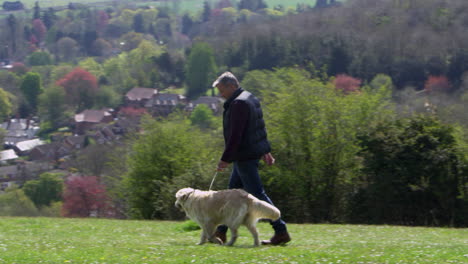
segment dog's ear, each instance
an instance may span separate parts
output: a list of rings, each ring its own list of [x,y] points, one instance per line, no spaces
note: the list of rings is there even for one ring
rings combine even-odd
[[[176,196],[177,200],[184,201],[186,201],[190,195],[194,192],[194,189],[190,188],[186,188],[179,190],[176,194]]]

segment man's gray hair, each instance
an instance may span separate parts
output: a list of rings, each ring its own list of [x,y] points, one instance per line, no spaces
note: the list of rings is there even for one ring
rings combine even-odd
[[[230,72],[225,72],[222,74],[213,82],[212,87],[215,87],[220,83],[224,85],[233,84],[236,88],[240,86],[239,82],[235,76]]]

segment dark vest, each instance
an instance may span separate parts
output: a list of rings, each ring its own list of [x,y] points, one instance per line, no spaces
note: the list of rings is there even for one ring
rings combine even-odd
[[[224,103],[223,122],[224,138],[226,143],[230,136],[229,133],[231,124],[230,119],[230,106],[233,101],[240,100],[246,102],[249,108],[249,115],[246,127],[243,133],[241,142],[235,157],[236,162],[237,161],[258,159],[271,151],[270,145],[267,139],[267,134],[263,118],[263,114],[259,100],[255,96],[239,87],[239,89]]]

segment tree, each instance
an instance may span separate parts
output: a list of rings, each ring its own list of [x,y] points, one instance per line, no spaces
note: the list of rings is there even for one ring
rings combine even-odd
[[[328,6],[327,1],[328,0],[317,0],[315,7],[317,8],[321,8],[326,7]]]
[[[214,120],[213,113],[212,111],[207,105],[203,104],[198,104],[193,111],[190,116],[190,120],[192,125],[195,125],[203,129],[211,128],[213,126]]]
[[[50,29],[53,25],[57,19],[54,8],[50,7],[46,12],[45,11],[42,17],[42,20],[47,29]]]
[[[136,140],[132,145],[128,157],[128,173],[124,180],[127,191],[127,195],[130,208],[130,213],[133,218],[148,219],[156,218],[161,219],[168,218],[177,213],[174,209],[173,202],[167,202],[173,200],[173,194],[184,185],[201,188],[210,184],[210,168],[214,167],[215,158],[213,148],[214,144],[220,144],[219,138],[213,137],[208,137],[198,129],[191,126],[186,121],[179,117],[175,120],[159,121],[144,119],[143,124],[143,130],[147,132]]]
[[[23,78],[20,88],[32,113],[34,113],[37,111],[38,101],[39,94],[42,92],[41,78],[39,74],[34,72],[27,72]]]
[[[205,93],[208,87],[211,87],[211,83],[215,77],[214,74],[216,73],[217,69],[214,58],[214,54],[213,50],[209,44],[203,42],[199,42],[194,44],[192,48],[187,62],[186,69],[187,97],[192,99],[197,97]]]
[[[29,64],[29,65],[34,66],[48,65],[52,64],[52,59],[49,53],[47,52],[39,51],[34,52],[28,56],[27,60]]]
[[[33,28],[34,34],[36,37],[39,43],[43,41],[47,30],[46,26],[44,24],[41,19],[37,18],[39,19],[34,19],[33,24]]]
[[[36,1],[34,7],[33,20],[40,19],[40,8],[39,3],[40,2]]]
[[[340,46],[333,46],[332,49],[330,57],[328,63],[329,66],[328,71],[328,75],[330,76],[334,76],[338,74],[344,74],[348,72],[348,68],[350,63],[351,63],[351,59],[347,51],[344,47]]]
[[[88,54],[92,54],[93,50],[93,43],[98,39],[98,35],[97,31],[93,30],[88,30],[90,31],[86,31],[82,39],[81,45],[84,47],[87,53]]]
[[[211,6],[209,2],[208,1],[204,1],[203,5],[202,22],[206,22],[210,20],[211,14]]]
[[[29,70],[23,63],[19,62],[16,62],[12,64],[12,68],[9,70],[19,76],[21,76],[27,73]]]
[[[37,208],[41,208],[45,206],[50,206],[53,202],[57,202],[62,200],[63,182],[59,174],[48,173],[44,173],[40,175],[38,180],[27,181],[23,187],[24,192],[33,202]]]
[[[108,216],[112,215],[108,196],[107,197],[105,186],[98,182],[98,178],[94,176],[69,176],[65,182],[65,191],[63,197],[64,201],[62,211],[62,215],[66,217],[78,217],[101,216]]]
[[[133,17],[133,28],[135,32],[139,33],[143,33],[145,32],[143,16],[140,12]]]
[[[112,50],[112,46],[109,42],[102,38],[99,38],[95,40],[92,46],[92,51],[91,55],[96,56],[108,56],[111,54]]]
[[[96,77],[87,71],[77,66],[73,71],[69,73],[64,77],[56,82],[57,85],[62,87],[65,89],[66,97],[66,102],[74,107],[79,111],[92,107],[94,103],[94,97],[99,89]]]
[[[69,37],[62,37],[64,38],[60,38],[57,42],[57,56],[63,61],[69,61],[75,58],[76,57],[79,50],[78,43],[73,39]]]
[[[39,213],[33,202],[24,194],[23,190],[19,189],[16,187],[11,187],[4,193],[0,194],[0,216],[27,216],[29,217],[38,216]]]
[[[10,94],[1,88],[0,89],[0,122],[4,121],[5,119],[9,117],[11,113],[12,107],[10,100],[11,94]]]
[[[182,18],[182,27],[181,32],[186,35],[188,35],[194,24],[193,20],[190,15],[189,13],[185,13]]]
[[[281,68],[270,73],[270,78],[260,78],[259,83],[263,82],[262,101],[269,136],[276,158],[282,162],[275,168],[262,172],[265,182],[269,183],[272,199],[276,196],[282,197],[278,205],[292,219],[307,221],[343,221],[347,211],[346,198],[352,188],[353,179],[358,176],[359,161],[355,159],[359,149],[356,131],[364,130],[380,119],[391,118],[393,112],[390,103],[390,91],[384,87],[377,89],[363,89],[361,93],[351,93],[346,95],[335,89],[331,83],[324,83],[318,79],[311,79],[309,74],[303,70]],[[297,216],[296,211],[302,214]],[[285,204],[279,204],[286,200]]]
[[[103,32],[106,26],[108,25],[109,21],[109,15],[107,12],[100,10],[97,14],[97,28],[98,32]]]
[[[63,88],[59,86],[53,86],[46,89],[39,97],[39,115],[43,122],[48,122],[53,130],[54,129],[59,128],[61,124],[65,121],[66,117],[65,92]]]
[[[8,27],[9,27],[11,43],[12,47],[12,52],[15,53],[16,51],[16,43],[17,35],[16,37],[17,27],[17,22],[16,17],[12,14],[10,14],[7,19]],[[8,56],[7,53],[6,55]]]
[[[362,82],[360,80],[344,74],[341,74],[337,76],[336,77],[333,81],[335,88],[347,94],[348,93],[355,92],[359,91],[360,86]]]
[[[130,52],[127,57],[126,63],[133,66],[130,69],[126,69],[130,74],[131,77],[137,81],[137,85],[141,87],[154,87],[156,82],[158,78],[158,69],[155,64],[156,59],[163,53],[163,49],[159,46],[149,41],[145,40],[140,43],[138,47]]]
[[[468,181],[466,167],[466,155],[461,149],[456,147],[458,139],[454,127],[443,123],[433,116],[414,116],[395,120],[383,120],[371,130],[360,134],[362,150],[359,154],[364,160],[364,181],[354,196],[355,209],[353,215],[355,221],[377,224],[381,223],[398,224],[450,226],[466,226],[466,220],[464,216],[468,207],[467,195],[465,187]]]
[[[102,65],[100,64],[94,59],[90,57],[80,61],[78,64],[78,66],[87,71],[97,78],[98,79],[104,75],[104,73]]]

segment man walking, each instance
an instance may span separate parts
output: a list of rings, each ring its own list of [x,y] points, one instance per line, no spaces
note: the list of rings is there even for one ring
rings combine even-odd
[[[229,182],[229,189],[240,188],[245,190],[259,199],[267,202],[273,204],[265,192],[258,171],[259,160],[263,159],[266,164],[271,165],[276,161],[270,153],[271,149],[267,137],[263,115],[259,100],[250,93],[241,88],[237,79],[231,72],[225,72],[213,83],[213,87],[217,88],[221,96],[227,100],[224,104],[223,121],[223,127],[225,143],[225,148],[222,156],[218,164],[217,171],[222,171],[231,163],[233,163],[233,170]],[[271,223],[275,233],[271,239],[262,241],[263,245],[277,245],[284,244],[290,241],[291,239],[287,231],[286,224],[281,218]],[[219,226],[215,235],[224,242],[226,241],[227,226]]]

